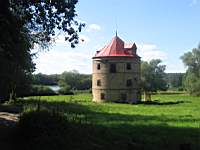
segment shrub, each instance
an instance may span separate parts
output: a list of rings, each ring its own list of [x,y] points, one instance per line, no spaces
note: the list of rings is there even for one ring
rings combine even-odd
[[[69,86],[63,86],[65,87],[61,87],[58,92],[59,94],[64,95],[73,95],[75,94],[71,91]]]
[[[30,94],[32,96],[45,96],[56,95],[56,93],[50,88],[46,86],[35,85],[33,86],[32,86]]]
[[[180,91],[184,91],[184,88],[182,87],[180,87],[176,90]]]
[[[68,125],[67,121],[62,115],[56,114],[46,111],[32,111],[34,112],[24,113],[21,117],[19,122],[17,125],[17,130],[18,144],[21,150],[22,149],[26,149],[37,150],[41,149],[44,150],[53,150],[57,149],[57,148],[62,150],[67,149],[66,142],[68,135]]]

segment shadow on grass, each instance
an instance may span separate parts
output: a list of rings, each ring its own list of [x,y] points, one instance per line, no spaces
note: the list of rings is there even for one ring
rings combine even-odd
[[[165,91],[161,92],[157,92],[159,93],[158,94],[165,95],[175,95],[182,94],[186,94],[186,92],[182,91],[177,92],[179,91],[175,91],[169,92],[171,91],[166,92],[168,91],[164,92]],[[158,93],[154,93],[155,94],[157,94]]]
[[[124,149],[128,150],[131,149],[137,150],[144,149],[152,150],[156,149],[169,150],[200,150],[200,129],[198,128],[176,127],[168,126],[167,122],[173,121],[177,121],[176,118],[168,118],[164,116],[136,115],[128,115],[95,111],[88,106],[76,103],[56,102],[48,102],[44,101],[38,102],[34,100],[22,101],[24,107],[36,107],[36,111],[30,112],[24,115],[16,128],[16,132],[14,136],[12,136],[15,141],[13,145],[18,145],[21,150],[25,149],[34,150],[53,150],[57,149],[61,150],[68,149],[79,150],[77,149],[86,150],[102,150],[109,149],[120,150]],[[179,121],[186,122],[190,122],[195,121],[190,117],[186,118],[178,118]],[[70,119],[72,115],[75,119]],[[48,113],[50,109],[52,113]]]
[[[18,105],[20,106],[13,104],[5,104],[7,105],[3,104],[0,104],[0,112],[5,112],[12,113],[16,114],[22,111],[22,107],[21,106],[23,105]]]
[[[24,111],[36,111],[45,110],[57,113],[57,112],[63,114],[67,117],[72,120],[77,120],[85,123],[96,124],[98,123],[103,124],[103,123],[108,124],[114,122],[115,124],[120,123],[125,123],[150,122],[154,122],[152,121],[158,122],[165,125],[169,122],[177,122],[188,123],[198,121],[200,121],[200,120],[196,119],[194,120],[191,115],[183,116],[185,115],[180,114],[179,118],[173,118],[173,116],[157,115],[158,116],[148,115],[133,114],[127,115],[129,114],[111,113],[103,112],[101,109],[101,105],[96,104],[96,105],[91,106],[94,108],[92,108],[87,105],[83,105],[79,103],[75,102],[58,102],[54,101],[52,102],[46,101],[28,100],[24,100],[19,103],[23,103]],[[154,105],[172,105],[177,104],[184,103],[187,101],[168,102],[163,102],[161,103],[157,101],[153,102],[145,103],[141,103],[141,104]]]
[[[183,101],[179,100],[177,101],[173,101],[161,102],[158,100],[154,100],[152,101],[142,101],[137,104],[141,104],[152,105],[175,105],[183,103],[191,103],[191,101]]]

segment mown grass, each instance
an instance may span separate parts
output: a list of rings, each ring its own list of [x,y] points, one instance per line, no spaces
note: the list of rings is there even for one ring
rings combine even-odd
[[[47,144],[43,149],[53,149],[52,143],[53,141],[55,146],[62,145],[59,149],[64,149],[68,148],[75,149],[137,149],[168,149],[172,150],[181,149],[188,149],[200,150],[200,97],[193,97],[183,93],[173,94],[169,93],[165,94],[164,93],[155,95],[152,96],[153,102],[149,103],[143,103],[131,105],[132,104],[104,103],[95,103],[91,101],[92,97],[91,94],[85,93],[71,96],[55,96],[27,97],[18,102],[23,106],[25,114],[31,114],[35,109],[36,112],[45,111],[51,112],[54,114],[61,114],[65,121],[67,128],[63,128],[63,118],[60,124],[58,120],[53,122],[53,124],[59,123],[49,131],[47,123],[42,127],[42,120],[49,119],[48,116],[41,115],[38,113],[39,120],[35,119],[31,120],[27,118],[31,118],[32,115],[25,115],[29,116],[21,121],[26,120],[26,125],[36,123],[37,128],[33,131],[39,135],[35,135],[38,142],[44,141],[43,145],[47,141],[52,144]],[[43,136],[40,135],[41,131],[37,132],[38,126],[47,131]],[[18,131],[21,131],[29,134],[32,126],[25,130],[25,126]],[[31,134],[29,138],[32,144],[33,140]],[[51,134],[52,129],[56,131]],[[69,140],[69,136],[74,140]],[[40,116],[44,116],[41,120]],[[35,149],[33,145],[31,149]],[[25,140],[28,138],[21,138]],[[54,136],[54,135],[56,135],[56,140]],[[56,128],[61,128],[60,130]]]
[[[64,113],[69,114],[81,114],[87,116],[88,122],[107,126],[115,124],[123,123],[130,124],[142,124],[146,125],[163,124],[176,127],[187,127],[200,128],[200,97],[194,97],[184,94],[166,94],[154,95],[152,96],[153,102],[151,103],[145,103],[132,105],[128,104],[106,103],[95,103],[91,101],[92,97],[91,94],[79,94],[72,96],[54,96],[32,97],[28,97],[28,100],[26,102],[27,106],[31,106],[40,99],[41,107],[49,109],[55,109]],[[131,118],[127,119],[115,118],[119,115],[125,115]],[[105,114],[103,118],[96,117],[97,113]],[[137,116],[143,116],[151,118],[151,119],[140,119],[140,117],[134,117]],[[108,116],[117,115],[113,119]],[[157,117],[158,119],[152,119],[156,118]]]

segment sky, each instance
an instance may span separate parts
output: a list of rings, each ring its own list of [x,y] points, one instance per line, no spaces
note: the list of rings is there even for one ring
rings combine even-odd
[[[69,43],[64,41],[64,36],[61,34],[49,51],[41,51],[34,60],[36,64],[36,69],[35,73],[54,74],[59,74],[65,71],[77,70],[81,73],[88,74],[92,73],[92,58],[97,50],[101,49],[104,45],[108,44],[115,35],[116,29],[119,37],[126,43],[133,43],[135,42],[138,48],[137,52],[143,61],[149,61],[152,59],[162,59],[162,64],[166,65],[166,72],[185,72],[186,69],[180,58],[183,54],[198,46],[200,39],[200,0],[122,0],[80,0],[76,6],[76,10],[78,15],[76,19],[87,24],[83,31],[79,34],[81,39],[85,40],[75,47],[77,48],[71,48]]]

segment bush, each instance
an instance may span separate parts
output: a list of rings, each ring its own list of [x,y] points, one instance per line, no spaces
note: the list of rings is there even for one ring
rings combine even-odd
[[[61,87],[58,91],[59,94],[64,95],[73,95],[75,94],[71,91],[69,86],[63,86],[65,87]]]
[[[184,88],[182,87],[180,87],[176,90],[180,91],[184,91]]]
[[[33,111],[35,112],[24,113],[21,117],[19,122],[17,125],[17,144],[20,145],[16,148],[21,147],[19,148],[23,150],[23,149],[40,150],[40,149],[45,150],[53,150],[57,149],[62,150],[66,149],[67,145],[66,143],[68,135],[68,123],[66,119],[61,115],[52,113],[47,111]]]
[[[56,93],[50,88],[46,86],[35,85],[33,86],[32,86],[30,94],[30,96],[45,96],[56,95]]]

